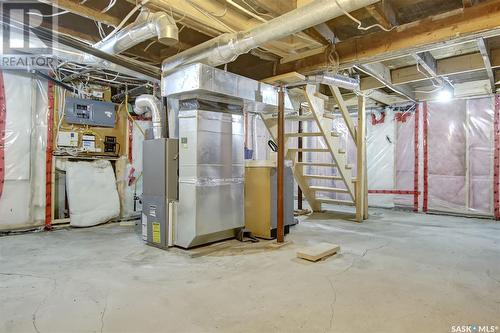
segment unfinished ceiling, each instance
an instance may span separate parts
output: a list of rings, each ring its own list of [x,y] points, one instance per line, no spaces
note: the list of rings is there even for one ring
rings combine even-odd
[[[499,78],[495,71],[500,65],[500,39],[496,38],[500,12],[500,1],[446,0],[386,0],[350,13],[351,17],[344,15],[291,36],[265,44],[227,65],[227,70],[256,79],[261,79],[278,74],[294,71],[306,73],[328,69],[339,70],[349,69],[353,73],[352,66],[358,64],[368,64],[370,71],[355,70],[361,74],[361,90],[379,89],[383,93],[396,96],[409,91],[410,99],[431,99],[434,94],[421,91],[432,91],[436,84],[452,86],[456,83],[486,86],[484,93],[495,91]],[[141,43],[126,51],[123,55],[158,67],[167,58],[226,32],[245,31],[313,1],[308,0],[150,0],[144,2],[144,6],[154,11],[164,11],[174,17],[179,29],[179,43],[172,46],[166,46],[152,39]],[[130,15],[136,6],[136,0],[85,1],[65,0],[43,0],[69,12],[58,16],[59,32],[93,44],[105,37],[118,26],[124,26],[135,19],[139,10]],[[474,28],[467,27],[468,20]]]

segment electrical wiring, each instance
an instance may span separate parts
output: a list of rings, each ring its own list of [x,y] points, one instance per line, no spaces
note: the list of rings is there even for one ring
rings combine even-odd
[[[108,11],[115,5],[117,1],[115,0],[110,0],[110,1],[107,7],[102,10],[101,13],[106,13]]]
[[[191,0],[186,0],[189,4],[201,13],[206,16],[212,19],[231,32],[235,32],[235,30],[226,24],[197,4]]]
[[[244,4],[250,8],[253,12],[260,16],[266,16],[272,19],[273,18],[275,17],[273,16],[272,15],[260,12],[257,10],[247,2],[245,1],[247,0],[241,0]]]
[[[366,31],[373,28],[378,27],[383,30],[388,32],[398,27],[395,26],[389,29],[388,29],[383,26],[379,24],[374,24],[370,26],[366,27],[362,27],[362,22],[354,17],[348,12],[339,4],[338,0],[333,0],[342,12],[348,17],[356,23],[358,24],[357,29],[359,30]]]
[[[51,14],[46,15],[34,12],[27,12],[28,15],[31,15],[46,18],[50,17],[54,17],[65,14],[69,13],[70,12],[65,10],[57,13]]]
[[[110,34],[103,39],[102,39],[100,43],[101,43],[107,40],[116,34],[125,24],[136,11],[143,6],[149,2],[149,0],[143,0],[143,1],[135,6],[115,28]]]
[[[147,51],[152,45],[156,43],[156,40],[151,41],[146,47],[145,47],[143,51]]]

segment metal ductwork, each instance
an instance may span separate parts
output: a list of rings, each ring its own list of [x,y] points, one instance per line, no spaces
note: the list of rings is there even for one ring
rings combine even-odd
[[[250,30],[244,32],[230,33],[224,34],[180,53],[163,61],[162,68],[163,74],[166,74],[182,65],[199,62],[213,66],[218,66],[233,61],[240,55],[248,52],[252,49],[271,41],[280,39],[301,31],[344,14],[344,10],[350,12],[372,4],[378,2],[378,0],[315,0],[308,4],[273,19]]]
[[[162,104],[159,99],[152,95],[143,94],[137,97],[135,101],[135,113],[140,115],[150,111],[152,115],[153,134],[153,138],[156,139],[164,138],[164,118],[162,115]]]
[[[309,83],[330,85],[351,90],[359,90],[359,80],[343,75],[331,73],[326,72],[326,73],[307,76],[307,82]]]
[[[143,7],[140,13],[135,21],[118,32],[109,38],[94,45],[94,47],[102,51],[112,54],[118,54],[142,42],[152,38],[157,37],[159,42],[165,45],[172,45],[178,43],[178,28],[173,17],[164,12],[159,12],[151,13],[148,8]]]

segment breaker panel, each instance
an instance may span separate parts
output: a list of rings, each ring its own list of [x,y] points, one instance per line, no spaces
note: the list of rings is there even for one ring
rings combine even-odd
[[[66,97],[64,119],[67,124],[76,124],[101,127],[115,127],[116,119],[116,107],[114,103],[94,100]]]

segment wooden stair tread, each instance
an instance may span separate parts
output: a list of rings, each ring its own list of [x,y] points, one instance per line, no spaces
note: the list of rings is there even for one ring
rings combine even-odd
[[[307,178],[318,179],[335,180],[342,180],[342,177],[340,176],[334,176],[322,175],[304,174],[303,177]]]
[[[290,137],[320,137],[324,135],[320,132],[303,132],[301,133],[286,133],[285,136]]]
[[[353,206],[356,204],[352,201],[344,200],[333,199],[321,198],[316,198],[317,201],[321,203],[331,204],[342,205]]]
[[[306,178],[316,179],[333,180],[342,180],[344,179],[340,176],[334,176],[320,175],[308,174],[304,174],[303,177]],[[356,180],[355,178],[351,178],[351,182],[356,182]]]
[[[285,116],[286,121],[287,120],[294,121],[313,121],[315,120],[313,116],[311,115],[304,115],[300,116],[296,115],[288,115],[290,116]]]
[[[311,190],[318,191],[332,192],[341,193],[348,193],[350,192],[346,189],[342,188],[336,188],[321,186],[311,186],[309,187]]]
[[[336,164],[328,163],[310,162],[299,162],[295,163],[298,165],[309,166],[315,166],[330,167],[334,167],[338,166]]]
[[[325,148],[291,148],[288,150],[299,152],[330,152],[330,150]]]

